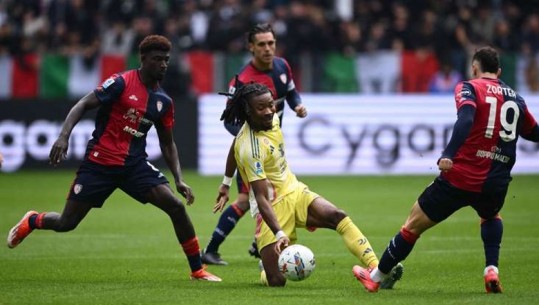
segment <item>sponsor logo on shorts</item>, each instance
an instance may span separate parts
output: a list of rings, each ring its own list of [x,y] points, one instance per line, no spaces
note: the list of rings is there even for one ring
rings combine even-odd
[[[75,194],[79,194],[82,190],[83,189],[83,185],[79,184],[75,184],[73,187],[73,191]]]
[[[283,84],[286,84],[287,80],[287,77],[285,73],[283,73],[279,75],[279,77]]]

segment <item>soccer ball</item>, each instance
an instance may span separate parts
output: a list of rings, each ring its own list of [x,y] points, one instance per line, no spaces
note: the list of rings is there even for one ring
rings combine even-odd
[[[315,260],[313,252],[308,248],[302,245],[296,244],[288,247],[283,250],[279,256],[278,262],[279,270],[284,274],[287,279],[294,281],[300,281],[305,279],[309,277],[315,268]]]

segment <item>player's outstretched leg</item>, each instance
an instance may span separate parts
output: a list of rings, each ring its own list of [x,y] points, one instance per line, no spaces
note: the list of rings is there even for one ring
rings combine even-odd
[[[240,193],[236,202],[230,205],[221,215],[208,244],[201,254],[202,262],[206,264],[217,265],[228,265],[228,263],[222,259],[218,251],[220,246],[225,240],[228,235],[232,232],[238,222],[249,208],[248,198],[246,194]]]
[[[54,212],[45,212],[39,213],[35,211],[28,211],[23,217],[9,232],[7,240],[7,244],[9,248],[13,248],[19,245],[34,229],[53,230],[57,232],[67,232],[75,229],[80,222],[87,214],[91,210],[92,205],[87,203],[68,200],[67,201],[61,214]]]
[[[29,220],[31,216],[39,214],[35,211],[28,211],[20,220],[15,226],[13,226],[9,232],[7,239],[7,246],[10,248],[14,248],[20,244],[33,230],[30,226]]]
[[[202,262],[206,264],[217,265],[228,265],[228,263],[222,259],[218,250],[220,246],[225,240],[228,235],[232,232],[238,222],[243,216],[245,212],[237,202],[232,204],[227,208],[226,208],[221,215],[208,244],[202,253]]]

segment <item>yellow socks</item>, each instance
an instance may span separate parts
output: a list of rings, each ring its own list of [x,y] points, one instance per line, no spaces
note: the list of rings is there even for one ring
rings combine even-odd
[[[265,270],[262,270],[260,276],[260,280],[261,284],[265,286],[269,286],[266,275]]]
[[[342,237],[346,245],[350,252],[356,256],[364,265],[370,268],[373,268],[377,266],[379,261],[368,240],[362,233],[357,226],[353,223],[351,219],[347,216],[338,224],[336,230]]]

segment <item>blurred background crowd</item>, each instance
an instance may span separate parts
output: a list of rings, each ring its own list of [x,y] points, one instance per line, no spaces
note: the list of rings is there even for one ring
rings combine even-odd
[[[209,92],[222,89],[233,74],[249,57],[246,51],[245,34],[254,23],[272,22],[278,41],[278,54],[290,62],[300,90],[312,92],[358,92],[373,93],[396,92],[450,92],[455,82],[468,76],[469,55],[476,47],[487,44],[499,48],[504,57],[502,61],[509,70],[505,81],[521,90],[539,93],[539,1],[533,0],[296,0],[104,0],[2,0],[0,4],[0,56],[26,68],[44,69],[40,64],[44,54],[68,57],[81,55],[83,67],[90,69],[105,55],[128,58],[136,54],[138,45],[144,36],[153,33],[166,35],[174,44],[170,75],[166,85],[177,95]],[[13,89],[6,88],[3,97],[13,96]],[[38,60],[28,60],[27,54],[37,54]]]

